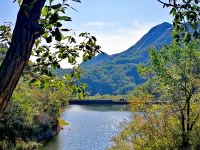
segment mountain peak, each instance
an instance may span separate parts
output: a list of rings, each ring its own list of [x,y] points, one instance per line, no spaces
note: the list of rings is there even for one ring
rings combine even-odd
[[[157,31],[160,33],[158,34],[163,34],[161,32],[165,31],[169,29],[172,29],[172,24],[171,24],[167,22],[163,22],[163,23],[157,25],[150,29],[148,33],[146,34]]]
[[[162,45],[163,43],[167,44],[171,43],[171,39],[170,37],[173,25],[167,22],[163,22],[163,23],[157,25],[150,29],[137,43],[128,49],[129,53],[132,51],[139,50],[143,50],[148,48],[152,46],[156,46],[155,47],[159,45]]]
[[[83,63],[82,62],[81,66],[84,72],[82,77],[81,81],[88,84],[88,90],[93,96],[97,93],[104,94],[125,94],[133,89],[136,85],[140,84],[144,81],[137,72],[137,65],[141,63],[147,63],[148,61],[149,48],[153,46],[154,47],[158,48],[165,44],[169,44],[172,40],[171,34],[172,30],[172,26],[170,23],[164,22],[150,29],[148,33],[143,36],[136,44],[125,51],[114,55],[100,54],[91,60]],[[118,44],[120,43],[115,43]]]
[[[168,22],[163,22],[163,23],[156,25],[159,26],[170,26],[171,27],[173,25]]]

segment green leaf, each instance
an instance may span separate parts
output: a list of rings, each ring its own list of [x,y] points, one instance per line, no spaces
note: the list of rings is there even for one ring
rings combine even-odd
[[[57,13],[53,13],[55,14],[52,14],[49,20],[49,23],[52,24],[56,23],[58,21],[59,17]]]
[[[97,41],[95,37],[93,36],[90,37],[95,41]]]
[[[22,0],[17,0],[18,4],[20,5]]]
[[[69,63],[74,63],[75,61],[75,57],[71,56],[69,56],[68,59]]]
[[[54,33],[55,37],[56,42],[57,41],[61,41],[62,39],[62,35],[58,28],[57,27]]]
[[[42,73],[48,76],[52,76],[51,70],[50,72],[48,69],[44,68],[43,70],[42,68]]]
[[[75,38],[72,37],[69,39],[70,43],[76,43],[76,42]]]
[[[90,45],[86,45],[86,49],[88,50],[92,50],[91,46]]]
[[[61,29],[61,31],[65,31],[66,32],[70,31],[70,29],[68,29],[64,28],[66,29]]]
[[[52,5],[51,8],[54,9],[58,9],[63,5],[59,4],[55,4],[57,5]]]
[[[52,41],[52,36],[50,36],[46,38],[46,42],[49,43],[53,42]]]
[[[78,36],[83,37],[87,35],[87,33],[86,33],[80,33],[80,35]]]
[[[32,83],[36,82],[36,79],[35,78],[31,80],[30,83]]]
[[[49,61],[52,61],[52,56],[50,56],[48,57]]]
[[[41,62],[41,58],[37,58],[39,59],[36,59],[36,62]]]
[[[49,8],[48,6],[45,6],[42,11],[42,16],[47,16],[47,15]]]
[[[71,18],[72,17],[64,16],[59,16],[59,20],[68,21],[72,21]]]
[[[62,27],[62,24],[59,22],[57,22],[56,25],[58,27]]]

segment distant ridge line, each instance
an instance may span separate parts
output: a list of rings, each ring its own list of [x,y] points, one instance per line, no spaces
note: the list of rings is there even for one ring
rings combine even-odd
[[[98,99],[100,100],[69,100],[69,104],[72,105],[76,105],[74,104],[81,105],[96,104],[103,104],[101,105],[106,104],[113,105],[111,104],[121,105],[125,104],[126,106],[128,103],[128,101],[118,101],[108,100],[104,100]]]

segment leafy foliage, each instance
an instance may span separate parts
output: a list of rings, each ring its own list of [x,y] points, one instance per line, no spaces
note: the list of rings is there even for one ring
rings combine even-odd
[[[200,82],[199,71],[200,56],[199,41],[190,41],[190,43],[180,45],[176,44],[164,47],[159,51],[152,49],[150,52],[151,63],[148,67],[140,66],[139,70],[141,74],[145,75],[145,77],[150,77],[150,81],[141,86],[137,87],[132,94],[131,108],[134,113],[132,122],[127,124],[125,128],[118,136],[114,138],[115,145],[112,149],[117,149],[122,146],[124,146],[128,149],[186,149],[190,148],[195,149],[199,146],[199,118],[200,112],[198,108],[200,103],[199,98]],[[157,101],[162,105],[156,105],[152,104],[146,105],[150,101]]]
[[[7,51],[7,49],[8,49],[6,45],[2,44],[0,44],[0,62],[1,64],[4,59]]]
[[[24,1],[18,0],[20,11],[19,15],[26,18],[24,22],[32,15],[36,21],[32,22],[30,20],[30,28],[28,28],[28,32],[33,32],[34,38],[28,43],[29,47],[29,51],[36,60],[27,62],[26,67],[23,73],[23,77],[20,82],[13,95],[8,106],[9,97],[12,93],[12,91],[6,96],[7,100],[1,100],[7,103],[1,107],[0,133],[1,131],[0,140],[0,149],[35,149],[39,145],[33,141],[40,140],[46,140],[39,137],[44,134],[50,131],[55,135],[60,124],[66,124],[60,119],[59,119],[62,108],[67,104],[67,99],[74,95],[84,97],[86,85],[79,82],[80,76],[80,71],[79,66],[75,63],[81,52],[83,53],[83,60],[91,59],[95,54],[100,52],[100,46],[96,45],[96,38],[88,33],[82,33],[78,36],[84,41],[80,43],[76,42],[75,36],[70,29],[63,27],[67,22],[71,21],[71,18],[65,15],[68,8],[73,8],[68,4],[66,0],[58,1],[51,0],[47,2],[41,13],[40,19],[36,20],[34,14],[30,14],[30,8],[33,13],[40,15],[40,9],[36,10],[33,8],[36,6],[43,6],[43,4],[36,0],[32,1]],[[12,33],[12,24],[8,23],[0,26],[0,41],[2,44],[0,49],[3,53],[5,47],[8,55],[13,53],[12,40],[13,42],[12,35],[14,38],[17,32]],[[60,68],[60,62],[64,60],[73,66],[73,70],[62,78],[58,78],[52,73],[52,69]],[[25,53],[24,57],[29,58],[29,53]],[[19,76],[14,80],[18,83]],[[31,42],[35,42],[31,52],[32,45]],[[20,76],[22,71],[17,70]],[[80,2],[80,0],[73,0],[76,2]],[[17,25],[14,31],[18,30]],[[16,84],[12,83],[15,89]],[[7,56],[3,61],[7,60]],[[3,113],[5,108],[5,115]],[[16,62],[10,62],[14,64]],[[36,42],[35,37],[37,37]]]
[[[165,7],[170,7],[171,9],[170,13],[173,17],[174,18],[173,21],[174,31],[173,33],[176,40],[178,42],[180,39],[186,41],[184,42],[188,42],[190,41],[192,37],[196,39],[198,39],[200,36],[200,31],[199,27],[200,21],[200,6],[199,8],[200,1],[198,0],[170,0],[167,2],[161,0],[157,0],[164,5],[162,6]],[[193,30],[192,32],[190,29],[191,27]]]
[[[68,59],[67,60],[66,62],[68,62],[74,66],[74,69],[76,69],[76,61],[77,57],[80,57],[80,52],[84,52],[83,60],[86,61],[87,59],[91,59],[95,54],[95,53],[100,52],[100,46],[96,45],[96,38],[92,36],[88,33],[81,33],[78,37],[82,37],[84,42],[82,42],[78,44],[73,36],[66,35],[65,33],[71,31],[71,29],[63,28],[63,24],[66,22],[72,21],[70,17],[64,15],[67,8],[70,7],[66,0],[61,3],[55,4],[53,4],[53,1],[50,1],[49,5],[46,5],[43,9],[42,13],[42,17],[40,21],[44,28],[44,33],[41,38],[38,39],[35,44],[35,48],[33,50],[33,56],[37,57],[36,63],[36,70],[38,70],[38,66],[42,73],[47,75],[51,75],[52,74],[48,71],[46,67],[50,66],[55,69],[56,68],[60,68],[60,64],[58,63],[64,60]],[[46,44],[41,44],[42,41],[46,41]],[[50,50],[53,48],[55,50]]]
[[[40,18],[39,22],[43,29],[42,34],[36,41],[34,47],[32,51],[32,56],[37,60],[34,62],[30,61],[27,65],[25,72],[26,78],[32,82],[38,80],[41,75],[53,76],[52,69],[47,69],[50,67],[54,69],[60,68],[60,62],[65,61],[66,63],[70,63],[73,67],[71,74],[72,78],[79,78],[80,71],[78,66],[76,63],[77,58],[82,56],[79,54],[83,52],[83,61],[90,59],[95,56],[95,54],[100,52],[100,46],[96,45],[96,38],[88,33],[82,33],[78,36],[84,40],[79,45],[73,35],[70,35],[72,30],[67,28],[64,28],[63,25],[70,21],[72,21],[70,17],[66,16],[66,9],[71,8],[73,9],[67,2],[66,0],[56,3],[52,0],[42,9],[41,19]],[[4,43],[9,46],[12,39],[12,32],[11,28],[12,24],[8,23],[7,25],[0,25],[0,40]],[[20,1],[17,2],[21,7],[25,7],[23,12],[26,12],[27,7],[23,6]],[[79,0],[75,2],[80,2]],[[34,4],[34,0],[32,4]],[[34,33],[37,34],[39,33]]]
[[[40,89],[38,87],[42,86],[42,84],[37,82],[33,83],[36,84],[31,86],[28,83],[20,81],[5,112],[5,116],[4,120],[0,124],[0,132],[1,130],[0,142],[5,142],[0,147],[2,149],[7,149],[12,148],[12,146],[16,147],[21,147],[21,149],[30,149],[31,144],[34,148],[35,147],[40,145],[32,143],[35,141],[40,140],[40,137],[48,131],[56,132],[58,127],[58,123],[61,123],[61,119],[59,119],[63,107],[67,105],[68,100],[72,94],[69,88],[68,89],[69,85],[66,78],[66,83],[62,82],[59,78],[55,80],[54,78],[55,82],[43,83],[44,88]],[[26,142],[31,140],[33,142]],[[63,120],[61,124],[64,124]],[[4,145],[5,148],[1,147]],[[44,84],[49,84],[48,86]]]
[[[177,118],[173,113],[170,105],[160,106],[162,105],[153,105],[149,106],[142,104],[141,103],[140,108],[141,111],[136,113],[133,117],[134,121],[127,123],[123,126],[124,130],[117,136],[112,139],[115,143],[113,147],[110,149],[114,150],[125,149],[130,150],[135,149],[139,150],[158,149],[184,149],[180,146],[182,143],[181,135],[180,131],[181,129],[180,127],[181,125]],[[199,145],[199,122],[197,122],[193,131],[191,133],[190,132],[192,149],[198,149]],[[137,109],[139,108],[138,104],[136,105]]]
[[[199,99],[200,83],[199,68],[200,56],[198,28],[199,24],[199,1],[194,0],[169,0],[168,3],[159,0],[157,0],[165,5],[163,6],[172,7],[171,13],[174,17],[174,34],[175,40],[172,45],[163,47],[159,52],[155,48],[150,50],[150,63],[148,67],[141,65],[138,70],[145,78],[150,78],[150,81],[136,89],[132,94],[134,95],[131,103],[133,114],[133,121],[126,124],[124,130],[117,136],[113,138],[114,144],[110,149],[188,149],[199,149],[200,144],[199,141],[199,119],[200,112],[198,108],[200,103]],[[155,105],[147,101],[158,100],[160,101],[159,105]],[[188,31],[188,25],[191,27],[192,31]],[[186,19],[188,24],[185,23]]]
[[[12,23],[9,23],[5,25],[1,25],[0,28],[0,41],[1,43],[5,43],[9,45],[11,41],[12,37],[11,30]]]

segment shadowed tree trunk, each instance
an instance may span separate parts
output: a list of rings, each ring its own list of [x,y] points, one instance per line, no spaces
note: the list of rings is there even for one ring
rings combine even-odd
[[[23,0],[22,4],[18,13],[15,27],[13,33],[12,41],[5,58],[1,66],[0,67],[0,117],[2,117],[5,109],[14,90],[19,80],[23,70],[30,57],[33,46],[36,39],[42,34],[43,30],[42,26],[38,23],[38,19],[39,20],[41,15],[41,11],[44,6],[46,0],[38,0],[34,2],[34,0]],[[27,7],[21,7],[23,6],[29,6]]]

